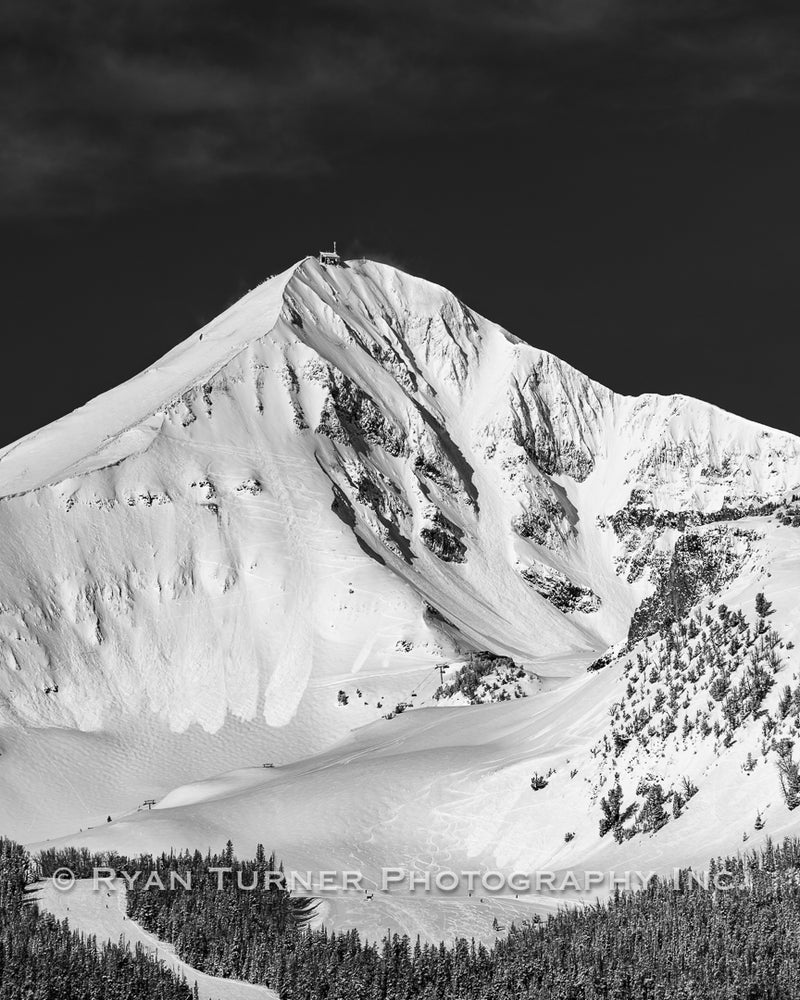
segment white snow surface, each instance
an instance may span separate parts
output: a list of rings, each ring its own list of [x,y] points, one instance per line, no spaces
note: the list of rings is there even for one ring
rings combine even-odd
[[[286,284],[295,271],[294,266],[250,292],[213,321],[173,349],[157,362],[127,382],[95,399],[63,418],[0,450],[0,497],[23,493],[113,464],[146,449],[160,430],[165,406],[216,374],[256,336],[255,330],[269,331],[276,322],[281,311]]]
[[[368,260],[333,269],[308,258],[258,288],[137,377],[0,453],[0,830],[30,842],[54,839],[124,850],[222,847],[230,836],[242,854],[263,842],[294,869],[362,867],[374,877],[383,865],[454,867],[701,864],[715,851],[738,847],[757,798],[770,813],[764,834],[795,829],[772,772],[742,780],[739,743],[720,760],[675,760],[674,774],[712,775],[685,814],[657,834],[619,846],[597,837],[597,809],[587,790],[596,770],[590,749],[607,726],[609,705],[621,697],[619,669],[587,674],[584,666],[625,635],[633,612],[653,586],[618,564],[646,542],[635,529],[620,539],[605,521],[633,502],[691,516],[731,510],[760,537],[744,573],[728,585],[722,599],[749,609],[759,588],[775,599],[777,627],[800,643],[792,613],[800,587],[799,531],[777,527],[766,506],[800,490],[800,440],[683,396],[620,396],[478,315],[442,287]],[[460,660],[471,649],[510,655],[531,673],[531,698],[492,705],[436,707],[437,662]],[[380,934],[389,924],[428,936],[485,930],[471,900],[421,904],[395,896],[372,908],[343,898],[326,902],[328,921]],[[601,599],[594,612],[562,611],[536,592],[521,575],[531,565],[547,567]],[[530,774],[553,768],[558,776],[540,794],[530,792]],[[676,531],[665,530],[643,562],[675,542]],[[382,718],[404,700],[417,706],[390,720]],[[785,669],[798,670],[796,650]]]

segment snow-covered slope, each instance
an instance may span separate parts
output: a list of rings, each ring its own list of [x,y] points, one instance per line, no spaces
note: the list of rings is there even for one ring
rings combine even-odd
[[[585,676],[581,668],[626,637],[637,608],[635,641],[664,620],[660,602],[678,540],[706,534],[714,572],[694,578],[684,611],[747,575],[748,585],[764,580],[783,549],[744,544],[737,528],[747,517],[768,526],[752,530],[766,538],[793,490],[800,492],[800,441],[683,396],[622,397],[479,316],[442,287],[366,260],[329,268],[308,258],[257,288],[138,377],[0,452],[0,782],[7,832],[30,839],[59,834],[126,811],[143,799],[245,764],[302,762],[369,722],[380,727],[448,711],[450,741],[481,707],[446,709],[429,698],[438,684],[437,664],[483,650],[512,657],[529,671],[529,700],[489,710],[524,721],[538,699],[566,698],[574,685],[592,703],[615,669]],[[397,705],[427,701],[431,708],[386,722]],[[585,732],[586,752],[601,735],[606,704]]]
[[[321,754],[279,763],[276,768],[242,767],[173,789],[156,806],[63,838],[63,842],[130,852],[217,845],[232,837],[241,854],[252,854],[258,841],[268,840],[291,869],[301,872],[360,871],[369,889],[380,887],[382,869],[399,867],[411,872],[552,873],[554,891],[468,895],[464,879],[459,891],[441,896],[408,891],[407,881],[368,900],[359,890],[326,895],[324,919],[332,927],[355,926],[374,939],[390,929],[435,940],[460,934],[491,941],[495,916],[502,926],[535,913],[544,914],[567,901],[591,902],[609,886],[594,884],[586,894],[558,891],[570,871],[581,881],[585,873],[670,872],[679,865],[703,870],[710,858],[800,832],[800,809],[789,809],[780,785],[777,742],[800,736],[797,703],[783,716],[784,688],[800,689],[800,626],[794,613],[800,588],[800,529],[776,528],[774,519],[756,518],[735,529],[759,534],[741,577],[729,583],[722,594],[730,615],[744,608],[747,628],[723,626],[719,600],[706,601],[685,620],[700,620],[697,636],[665,655],[665,641],[650,637],[601,670],[574,672],[574,663],[553,661],[553,675],[537,693],[523,700],[463,707],[441,707],[428,696],[400,716],[365,726]],[[762,663],[774,681],[756,710],[713,690],[719,675],[740,688],[754,662]],[[601,801],[619,781],[625,806],[639,807],[624,824],[624,836],[600,835]],[[753,600],[761,587],[771,594],[775,608],[763,637],[759,636]],[[657,829],[650,829],[645,786],[656,783],[664,789],[663,814]],[[675,811],[675,793],[694,787],[694,793]],[[535,773],[546,778],[545,786],[534,792],[530,780]],[[735,631],[741,646],[731,658],[728,645]]]

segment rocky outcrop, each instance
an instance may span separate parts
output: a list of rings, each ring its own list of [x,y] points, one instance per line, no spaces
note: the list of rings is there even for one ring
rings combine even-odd
[[[455,563],[463,563],[466,559],[466,546],[463,541],[464,531],[451,521],[439,510],[430,506],[425,512],[425,523],[420,531],[420,535],[427,548],[443,561]]]
[[[566,575],[541,563],[534,563],[522,570],[521,576],[536,592],[565,614],[578,613],[588,614],[598,610],[602,601],[590,588],[573,583]]]
[[[753,541],[758,537],[755,532],[725,525],[701,531],[688,531],[679,537],[670,556],[662,558],[655,570],[655,592],[644,600],[635,611],[628,631],[628,644],[632,645],[653,633],[663,633],[688,614],[689,610],[704,598],[717,593],[741,572],[750,554]]]
[[[329,371],[328,392],[315,432],[352,447],[358,452],[364,451],[367,443],[381,448],[394,457],[404,454],[406,447],[404,433],[396,422],[383,413],[373,398],[340,371],[334,369]]]

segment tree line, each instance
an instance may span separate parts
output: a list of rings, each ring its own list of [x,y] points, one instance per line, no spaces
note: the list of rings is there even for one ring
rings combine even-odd
[[[470,940],[431,944],[392,933],[379,942],[364,942],[356,930],[334,931],[308,926],[313,901],[293,901],[284,885],[272,883],[267,891],[247,891],[254,875],[275,864],[260,847],[255,860],[238,861],[230,843],[221,854],[169,854],[123,862],[142,871],[128,894],[128,915],[175,946],[181,959],[210,974],[235,977],[272,987],[286,1000],[631,1000],[732,1000],[736,998],[787,1000],[800,996],[800,839],[788,839],[781,844],[711,862],[709,886],[700,883],[686,870],[677,881],[655,878],[644,890],[618,893],[602,904],[563,910],[545,920],[514,926],[490,948]],[[193,871],[193,889],[160,890],[149,877],[154,871],[168,887],[170,871]],[[66,852],[49,852],[45,865],[70,864]],[[231,868],[218,891],[216,868]],[[89,859],[103,866],[109,857],[98,855]]]

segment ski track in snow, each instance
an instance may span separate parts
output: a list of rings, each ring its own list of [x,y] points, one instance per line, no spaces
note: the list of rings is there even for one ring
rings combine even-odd
[[[95,935],[99,943],[106,940],[116,943],[122,938],[133,948],[140,943],[147,953],[156,958],[180,977],[184,975],[190,987],[197,983],[200,997],[204,1000],[278,1000],[278,994],[265,987],[207,975],[179,960],[171,946],[151,935],[125,916],[125,890],[123,885],[108,889],[102,884],[95,892],[91,880],[77,880],[69,891],[58,891],[50,881],[38,884],[37,898],[40,908],[50,912],[59,919],[67,919],[71,928],[88,936]]]

